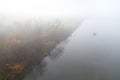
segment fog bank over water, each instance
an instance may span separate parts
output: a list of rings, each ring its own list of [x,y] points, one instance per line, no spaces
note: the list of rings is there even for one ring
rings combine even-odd
[[[120,4],[119,6],[120,2],[119,0],[43,0],[45,1],[41,0],[22,0],[18,1],[14,0],[1,0],[0,3],[0,14],[8,15],[19,16],[45,16],[43,17],[48,16],[52,16],[56,17],[61,16],[88,16],[93,15],[102,16],[100,15],[105,16],[114,16],[118,17],[119,16],[120,18],[120,9],[119,11]]]

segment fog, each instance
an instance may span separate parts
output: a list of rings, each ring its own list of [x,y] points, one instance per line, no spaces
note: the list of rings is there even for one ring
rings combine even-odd
[[[84,16],[97,15],[101,16],[99,15],[106,16],[117,16],[118,18],[120,11],[119,9],[120,5],[119,7],[120,1],[118,0],[18,0],[20,1],[12,0],[0,0],[0,14],[8,15],[21,16],[58,16],[56,17],[61,16],[65,16],[63,15],[70,16]]]
[[[119,80],[120,78],[120,68],[119,70],[120,64],[120,48],[120,8],[120,0],[0,0],[0,80]]]

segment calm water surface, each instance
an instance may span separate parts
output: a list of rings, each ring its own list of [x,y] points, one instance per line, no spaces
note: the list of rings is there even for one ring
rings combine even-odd
[[[32,72],[25,77],[25,80],[120,80],[120,19],[110,18],[87,18],[80,26],[69,38],[65,44],[63,43],[62,42],[59,46],[58,44],[58,48],[61,48],[62,51],[58,50],[58,51],[61,51],[55,54],[52,55],[52,54],[44,59],[44,61],[40,64],[44,64],[42,67],[38,65],[36,66],[35,67]],[[64,50],[63,47],[60,47],[61,45],[64,46]]]

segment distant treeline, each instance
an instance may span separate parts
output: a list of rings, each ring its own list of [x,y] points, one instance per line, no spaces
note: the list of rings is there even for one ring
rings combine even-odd
[[[11,24],[8,20],[5,25],[5,22],[0,24],[0,62],[0,80],[21,80],[25,75],[27,73],[31,70],[33,66],[40,63],[46,56],[50,55],[50,51],[54,48],[55,48],[57,44],[58,44],[62,41],[68,38],[72,33],[78,26],[78,23],[74,23],[71,21],[66,22],[59,20],[54,20],[43,22],[45,21],[37,20],[26,20],[22,22],[20,21],[13,21]]]

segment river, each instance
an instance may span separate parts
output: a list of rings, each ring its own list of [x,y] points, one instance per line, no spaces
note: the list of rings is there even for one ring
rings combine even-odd
[[[24,80],[120,80],[120,36],[120,19],[116,18],[111,18],[109,17],[105,18],[101,17],[97,18],[95,17],[93,18],[89,17],[91,18],[86,18],[85,20],[75,32],[65,41],[61,42],[57,47],[62,49],[56,51],[60,51],[60,53],[52,54],[44,59],[42,63],[40,64],[45,64],[42,66],[36,65],[31,73],[27,74],[27,75]],[[57,49],[56,47],[53,51],[53,53],[55,49]]]

